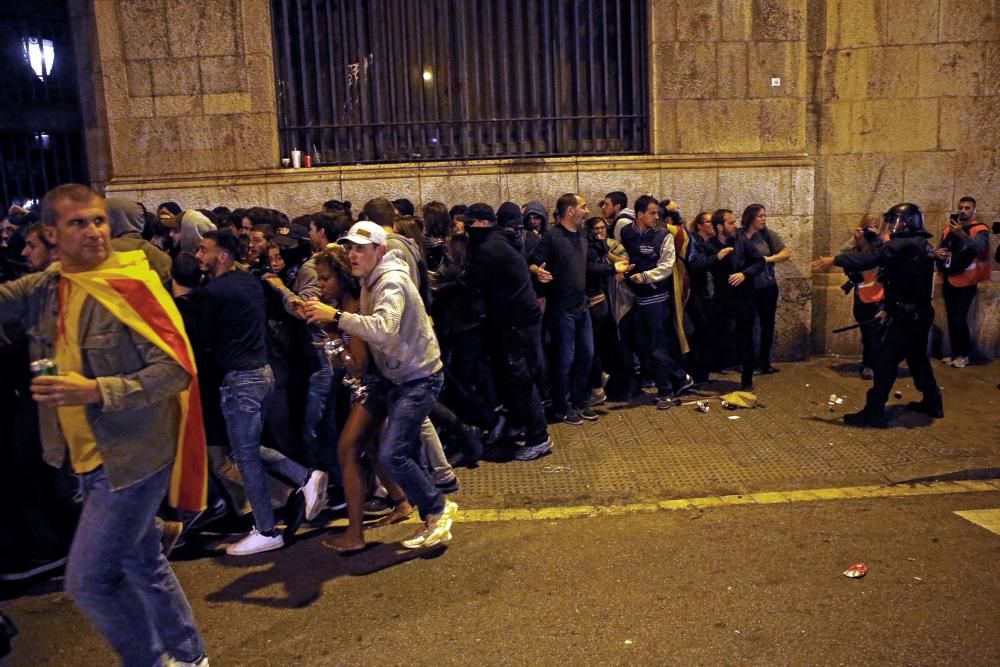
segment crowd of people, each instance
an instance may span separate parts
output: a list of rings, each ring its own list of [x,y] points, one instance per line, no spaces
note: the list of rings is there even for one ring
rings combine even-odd
[[[608,401],[642,401],[645,389],[655,390],[655,408],[665,410],[713,373],[739,372],[741,391],[753,391],[755,375],[778,372],[771,362],[779,289],[775,266],[791,257],[779,233],[769,228],[764,205],[699,213],[686,223],[672,200],[610,192],[594,212],[578,193],[563,194],[549,210],[542,202],[456,205],[430,202],[417,211],[408,199],[373,198],[355,213],[350,202],[329,200],[315,213],[292,218],[268,208],[195,210],[165,201],[153,212],[130,200],[102,197],[86,186],[67,185],[50,192],[39,212],[13,210],[4,222],[0,274],[4,383],[0,427],[11,444],[3,453],[16,503],[2,503],[5,529],[0,532],[4,578],[31,576],[63,563],[68,548],[67,586],[99,627],[120,622],[89,575],[102,566],[95,560],[119,558],[116,521],[133,522],[131,539],[150,551],[140,579],[157,580],[168,593],[148,602],[179,626],[172,654],[198,657],[205,652],[165,557],[181,541],[216,522],[229,520],[246,531],[226,552],[238,557],[282,548],[325,509],[346,509],[348,527],[324,543],[346,555],[365,549],[364,522],[395,523],[418,511],[422,522],[403,548],[425,548],[450,541],[459,482],[454,469],[503,450],[515,461],[532,461],[552,451],[551,423],[575,426],[601,418],[595,408]],[[856,426],[884,426],[883,406],[900,359],[907,358],[926,398],[913,408],[942,417],[941,396],[925,358],[933,262],[945,276],[954,367],[968,363],[967,305],[978,281],[989,278],[988,232],[969,210],[956,214],[936,251],[930,250],[919,207],[903,203],[883,221],[867,215],[839,256],[814,261],[814,271],[836,264],[848,271],[863,342],[862,377],[876,377],[866,410],[851,417]],[[119,653],[147,650],[117,636]],[[920,326],[898,315],[912,301]],[[894,326],[903,328],[891,344],[878,338]],[[144,512],[157,514],[156,528],[146,528]]]

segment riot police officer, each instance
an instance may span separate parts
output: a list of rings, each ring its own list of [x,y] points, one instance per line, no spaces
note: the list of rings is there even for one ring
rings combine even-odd
[[[896,378],[900,362],[906,360],[916,388],[923,393],[923,400],[909,403],[908,408],[938,418],[943,417],[942,398],[926,352],[929,332],[934,319],[934,313],[931,301],[934,270],[933,248],[926,240],[932,236],[924,228],[922,211],[916,204],[900,203],[885,213],[884,219],[891,236],[889,241],[866,252],[841,254],[835,257],[820,257],[811,264],[814,272],[836,265],[848,272],[861,272],[880,267],[879,279],[885,286],[885,297],[880,315],[882,320],[879,347],[875,355],[873,387],[868,391],[865,407],[860,412],[844,415],[844,422],[851,426],[886,428],[885,404]]]

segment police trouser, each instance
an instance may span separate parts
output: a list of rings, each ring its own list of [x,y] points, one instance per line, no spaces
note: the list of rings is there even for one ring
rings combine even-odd
[[[882,416],[890,392],[897,377],[899,362],[906,360],[915,386],[927,401],[939,395],[939,389],[934,376],[927,353],[928,334],[934,318],[933,308],[929,304],[909,313],[898,312],[892,315],[883,332],[882,340],[875,357],[873,387],[868,391],[865,411],[872,416]]]

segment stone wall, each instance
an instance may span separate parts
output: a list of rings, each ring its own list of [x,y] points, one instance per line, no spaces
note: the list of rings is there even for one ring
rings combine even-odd
[[[991,1],[979,0],[650,0],[651,156],[488,161],[280,170],[268,0],[94,0],[102,96],[106,103],[111,192],[130,195],[150,205],[172,198],[187,206],[262,204],[298,214],[312,210],[327,198],[349,199],[359,205],[374,195],[407,196],[419,204],[434,199],[455,202],[543,199],[548,206],[564,191],[578,191],[594,203],[610,190],[624,189],[633,198],[646,191],[679,200],[686,215],[723,206],[737,210],[755,201],[768,206],[772,226],[784,234],[793,252],[792,261],[778,265],[782,287],[777,344],[779,358],[798,358],[810,351],[857,353],[857,339],[828,337],[829,328],[850,322],[849,303],[836,289],[840,275],[809,276],[808,259],[836,248],[862,212],[883,210],[903,197],[923,204],[935,229],[957,195],[969,191],[981,199],[987,218],[1000,206],[997,171],[996,75],[1000,51]],[[899,114],[898,98],[908,100]]]
[[[849,236],[851,230],[865,212],[880,213],[899,201],[913,201],[923,208],[928,229],[938,235],[960,196],[970,194],[979,200],[979,218],[987,222],[1000,218],[1000,41],[1000,5],[989,0],[829,0],[811,3],[809,43],[810,76],[816,80],[810,123],[815,128],[808,151],[816,156],[816,232],[814,237],[817,254],[833,253]],[[850,302],[836,287],[843,279],[839,275],[818,276],[814,284],[813,330],[815,351],[855,353],[858,344],[856,336],[827,336],[828,329],[851,321]],[[983,285],[984,296],[977,307],[980,349],[987,354],[1000,354],[997,315],[991,315],[988,304],[996,304],[998,284]]]

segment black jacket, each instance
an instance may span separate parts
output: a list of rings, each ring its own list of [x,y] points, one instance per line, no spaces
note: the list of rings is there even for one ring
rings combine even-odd
[[[552,275],[553,279],[547,286],[547,312],[576,314],[584,312],[588,306],[588,300],[586,294],[586,282],[588,243],[585,231],[581,229],[574,233],[557,224],[542,237],[539,245],[530,258],[530,263],[539,266],[546,263],[546,268]]]
[[[753,277],[765,269],[765,261],[757,249],[745,236],[742,232],[738,231],[736,235],[724,245],[718,238],[713,238],[710,242],[716,253],[717,269],[713,271],[715,298],[722,301],[733,301],[753,298]],[[735,273],[743,273],[746,278],[743,283],[735,287],[728,285],[729,276]],[[719,260],[717,254],[723,247],[733,247],[733,252],[723,259]]]
[[[536,294],[532,285],[532,276],[512,234],[507,230],[492,228],[484,240],[472,249],[472,254],[463,278],[464,284],[469,288],[481,291],[485,300],[489,321],[492,325],[507,327],[527,326],[539,323],[541,319],[541,312]]]
[[[877,248],[861,253],[843,253],[835,257],[834,264],[850,272],[859,272],[881,267],[879,279],[885,286],[885,309],[891,314],[898,310],[910,311],[929,308],[931,304],[934,269],[934,255],[926,234],[897,235]]]

